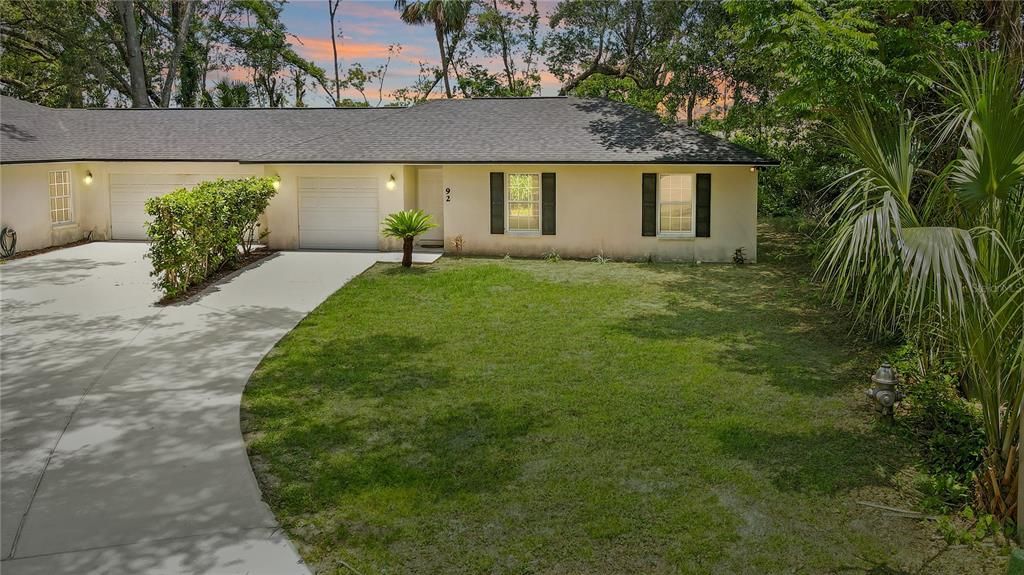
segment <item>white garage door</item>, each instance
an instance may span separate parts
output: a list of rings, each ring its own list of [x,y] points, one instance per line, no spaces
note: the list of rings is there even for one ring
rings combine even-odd
[[[144,209],[145,201],[149,198],[163,195],[184,187],[191,187],[202,181],[213,180],[221,176],[206,174],[110,174],[110,201],[112,238],[122,240],[143,240],[147,239],[144,223],[148,218]]]
[[[378,185],[376,177],[301,177],[298,182],[299,214],[299,244],[302,249],[377,249],[380,224],[378,217]]]

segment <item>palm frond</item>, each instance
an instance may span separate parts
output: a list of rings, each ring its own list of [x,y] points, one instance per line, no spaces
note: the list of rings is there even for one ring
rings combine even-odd
[[[393,213],[387,216],[382,225],[382,232],[386,237],[412,238],[422,234],[436,226],[432,217],[421,210],[408,210]]]
[[[827,217],[830,227],[824,252],[817,269],[817,277],[831,294],[835,304],[851,304],[857,319],[887,330],[895,330],[902,320],[903,290],[902,292],[903,268],[900,249],[902,229],[907,226],[918,226],[919,218],[910,200],[921,151],[915,136],[917,124],[908,116],[886,116],[873,113],[861,102],[836,130],[847,151],[861,166],[836,183],[845,186]]]
[[[964,141],[961,151],[962,156],[954,162],[950,180],[963,202],[975,210],[981,210],[990,206],[992,201],[1006,201],[1009,195],[1024,179],[1024,104],[1018,91],[1018,83],[1022,73],[1019,65],[1013,64],[991,53],[980,53],[942,66],[946,87],[956,113],[949,117],[949,127],[962,129]]]
[[[1024,107],[1018,87],[1020,68],[990,54],[942,65],[949,107],[941,116],[937,143],[957,141],[959,156],[934,174],[918,167],[924,150],[916,142],[916,124],[908,114],[894,118],[869,112],[861,103],[837,129],[846,151],[859,165],[835,185],[845,186],[829,214],[826,247],[816,273],[835,303],[849,306],[863,323],[897,332],[933,334],[933,341],[955,353],[972,397],[980,403],[986,439],[987,477],[995,469],[1005,483],[1020,437],[1019,427],[1024,401]],[[921,202],[910,199],[915,190],[925,193]],[[993,486],[981,485],[983,493]]]
[[[924,315],[924,310],[933,309],[942,314],[954,314],[960,316],[958,321],[962,321],[966,306],[976,303],[970,300],[977,298],[984,299],[984,295],[975,273],[975,264],[977,257],[970,232],[953,227],[920,227],[902,229],[901,256],[906,283],[904,304],[918,316]]]

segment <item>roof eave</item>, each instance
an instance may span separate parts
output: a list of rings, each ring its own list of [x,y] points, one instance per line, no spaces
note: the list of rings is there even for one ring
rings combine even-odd
[[[420,159],[354,160],[266,159],[246,159],[228,158],[212,159],[208,157],[198,158],[92,158],[71,157],[61,158],[10,160],[0,158],[0,165],[9,165],[55,163],[111,162],[185,162],[259,164],[341,164],[345,165],[368,164],[450,164],[473,165],[506,164],[524,165],[535,164],[568,165],[724,165],[762,167],[778,166],[780,162],[773,160],[739,161],[708,160],[694,161],[654,160],[639,161],[635,160],[590,160],[584,159],[562,160],[526,159],[518,160],[460,160],[454,159],[436,160]]]

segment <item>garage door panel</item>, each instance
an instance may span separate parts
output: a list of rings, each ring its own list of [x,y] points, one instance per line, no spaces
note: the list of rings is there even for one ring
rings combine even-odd
[[[375,177],[301,177],[299,180],[299,190],[322,190],[332,192],[344,191],[369,192],[376,194],[377,180]]]
[[[300,209],[350,210],[370,210],[376,213],[378,201],[376,193],[357,193],[345,192],[333,193],[318,191],[314,192],[300,192]]]
[[[377,250],[378,246],[376,239],[368,239],[367,234],[361,231],[313,230],[304,230],[302,236],[302,248],[307,249],[354,249]]]
[[[110,183],[111,234],[113,239],[128,240],[146,240],[145,223],[149,218],[145,211],[145,203],[149,198],[161,196],[179,189],[192,187],[201,182],[216,179],[223,176],[212,174],[110,174]]]
[[[378,204],[378,180],[374,177],[301,177],[299,181],[299,243],[301,248],[314,249],[377,249],[379,233]]]
[[[365,210],[354,211],[336,210],[311,210],[302,212],[303,220],[302,230],[315,230],[348,229],[366,231],[376,231],[377,227],[376,218],[376,210],[369,211]]]

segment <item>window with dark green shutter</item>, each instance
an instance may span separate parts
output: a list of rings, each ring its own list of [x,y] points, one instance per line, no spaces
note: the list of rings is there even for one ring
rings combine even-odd
[[[644,223],[643,236],[656,236],[669,239],[681,238],[710,237],[710,174],[664,173],[662,174],[644,174]]]
[[[653,173],[644,173],[642,176],[642,236],[657,236],[657,174]]]
[[[556,235],[556,177],[555,173],[543,173],[541,178],[542,196],[541,204],[542,230],[543,235]]]
[[[526,235],[533,235],[540,234],[542,230],[542,179],[540,173],[510,173],[506,175],[505,188],[505,232],[509,234]]]
[[[490,230],[491,234],[504,234],[504,172],[490,172]]]
[[[705,173],[696,175],[696,196],[695,235],[698,237],[710,237],[711,209],[711,174]]]

